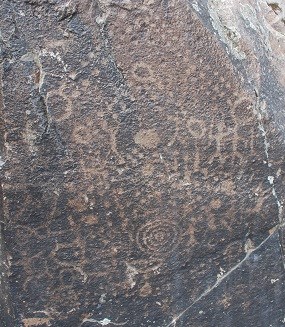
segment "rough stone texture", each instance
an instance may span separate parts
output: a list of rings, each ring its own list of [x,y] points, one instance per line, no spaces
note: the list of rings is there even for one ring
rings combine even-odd
[[[4,235],[6,252],[0,251],[3,261],[8,257],[10,289],[13,305],[4,304],[3,326],[66,326],[143,326],[170,327],[283,326],[285,322],[284,257],[283,215],[285,159],[284,72],[284,3],[248,0],[230,1],[140,0],[136,1],[88,0],[3,0],[0,5],[3,156],[2,174]]]

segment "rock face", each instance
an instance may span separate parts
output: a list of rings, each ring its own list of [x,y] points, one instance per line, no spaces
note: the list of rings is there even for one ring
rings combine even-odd
[[[1,90],[2,197],[3,201],[0,267],[2,274],[0,299],[2,326],[52,326],[57,327],[126,326],[185,327],[268,326],[277,327],[285,325],[285,314],[283,213],[285,164],[284,53],[285,28],[282,2],[269,3],[255,0],[231,1],[140,0],[136,1],[106,0],[2,0],[0,5],[1,57]]]

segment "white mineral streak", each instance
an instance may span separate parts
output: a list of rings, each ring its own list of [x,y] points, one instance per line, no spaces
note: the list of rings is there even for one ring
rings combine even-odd
[[[226,273],[223,269],[223,274],[219,276],[218,277],[216,281],[212,286],[208,288],[199,296],[184,310],[174,316],[171,321],[166,327],[175,327],[180,318],[188,312],[195,304],[203,299],[207,296],[222,283],[227,280],[228,277],[236,270],[242,267],[243,264],[250,258],[256,254],[254,253],[258,250],[267,242],[272,238],[273,233],[272,233],[263,240],[256,248],[252,249],[252,251],[248,252],[243,259],[234,266],[228,271]]]
[[[5,163],[5,162],[2,158],[2,156],[0,156],[0,170],[1,170]]]
[[[89,319],[85,318],[82,323],[87,322],[96,323],[101,325],[102,326],[112,325],[117,326],[121,326],[126,324],[128,322],[120,323],[115,323],[110,320],[111,319],[105,318],[103,320]]]

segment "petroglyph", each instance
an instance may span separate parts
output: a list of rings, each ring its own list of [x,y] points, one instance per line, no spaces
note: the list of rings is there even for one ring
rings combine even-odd
[[[75,0],[70,2],[70,10],[63,10],[60,20],[57,13],[58,5],[52,1],[33,1],[33,5],[20,2],[0,4],[1,15],[6,18],[0,22],[5,47],[3,51],[3,112],[5,153],[3,171],[4,212],[7,220],[5,234],[7,246],[12,259],[10,279],[17,318],[33,319],[30,312],[46,310],[51,326],[110,325],[167,326],[171,315],[191,311],[193,300],[205,298],[207,285],[219,285],[247,252],[247,258],[255,258],[254,247],[267,237],[268,232],[279,223],[282,188],[280,182],[284,176],[282,139],[275,125],[268,130],[266,123],[274,121],[266,96],[254,89],[235,61],[247,55],[247,46],[242,46],[242,32],[228,26],[223,38],[210,29],[211,23],[203,24],[203,11],[209,10],[205,2],[187,2],[182,0],[132,2]],[[251,78],[255,87],[271,75],[265,67],[261,78]],[[229,37],[235,56],[231,57],[224,44]],[[43,73],[39,74],[39,65],[31,54],[39,52]],[[41,132],[46,122],[43,105],[49,112],[48,130]],[[15,12],[18,28],[10,19],[10,11]],[[276,91],[273,101],[279,102],[283,95]],[[216,25],[221,20],[210,11]],[[278,153],[272,157],[272,149],[278,145]],[[231,18],[237,5],[231,4]],[[199,18],[191,8],[191,3],[196,7]],[[222,281],[215,281],[219,273]],[[187,322],[181,321],[181,326],[187,326]]]
[[[168,254],[177,247],[179,240],[179,228],[175,222],[164,220],[154,220],[147,223],[140,227],[137,233],[136,238],[138,244],[141,250],[155,256],[163,254]]]

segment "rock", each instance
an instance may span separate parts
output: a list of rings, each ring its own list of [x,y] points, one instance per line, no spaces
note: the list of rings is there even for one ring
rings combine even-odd
[[[53,0],[13,1],[3,0],[0,5],[1,58],[1,112],[3,230],[0,237],[6,249],[0,251],[0,269],[3,273],[0,298],[2,326],[66,326],[154,326],[159,327],[184,326],[282,326],[284,322],[284,220],[283,216],[285,159],[284,142],[284,14],[285,2],[248,1],[118,0]]]

